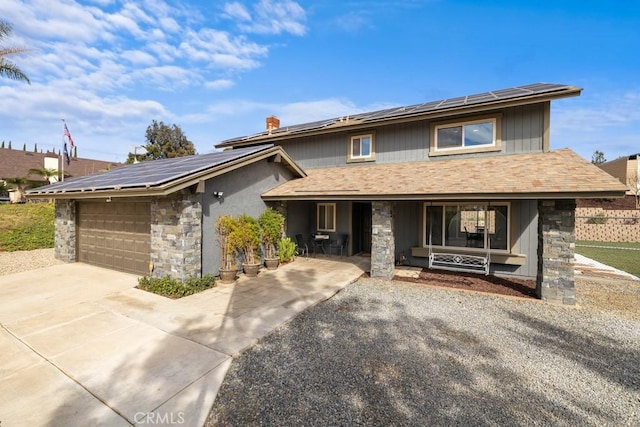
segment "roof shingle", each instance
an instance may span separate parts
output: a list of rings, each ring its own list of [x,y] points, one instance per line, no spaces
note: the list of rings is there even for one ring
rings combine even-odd
[[[307,177],[289,181],[263,194],[265,200],[303,199],[312,200],[346,199],[355,200],[423,200],[448,199],[453,200],[478,199],[577,198],[610,197],[622,197],[627,188],[614,178],[567,148],[550,152],[499,156],[374,165],[361,165],[333,168],[307,170]]]

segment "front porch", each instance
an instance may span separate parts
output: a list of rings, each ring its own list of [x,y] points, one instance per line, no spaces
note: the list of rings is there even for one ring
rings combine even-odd
[[[483,268],[474,270],[500,277],[532,280],[536,282],[536,292],[539,298],[551,302],[575,305],[573,266],[575,231],[575,200],[565,200],[515,200],[446,202],[430,201],[347,201],[341,200],[321,202],[309,201],[289,201],[284,205],[287,212],[287,232],[290,236],[305,235],[311,252],[329,254],[326,249],[341,236],[352,236],[343,253],[349,255],[360,253],[371,254],[370,276],[391,279],[398,264],[445,269],[443,263],[433,262],[434,257],[484,259]],[[322,234],[324,247],[319,250],[314,237],[318,233]],[[472,268],[455,266],[461,272],[471,272]]]

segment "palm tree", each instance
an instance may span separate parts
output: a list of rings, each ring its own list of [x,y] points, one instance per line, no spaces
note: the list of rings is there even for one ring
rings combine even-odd
[[[30,84],[29,78],[13,63],[6,59],[7,56],[26,52],[25,49],[10,47],[6,47],[0,46],[0,75],[16,80],[23,80]],[[4,21],[0,20],[0,41],[10,36],[13,30],[11,25]]]
[[[60,180],[61,173],[56,169],[42,168],[43,169],[33,168],[29,170],[29,175],[37,175],[42,177],[48,183],[56,182]],[[65,177],[69,175],[66,172]],[[55,177],[55,181],[51,179]]]

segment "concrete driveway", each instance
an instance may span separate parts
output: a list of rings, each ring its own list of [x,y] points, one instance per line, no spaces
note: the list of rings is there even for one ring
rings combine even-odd
[[[0,277],[0,423],[8,426],[109,425],[203,425],[233,355],[252,345],[260,338],[308,307],[329,297],[360,276],[370,260],[364,258],[352,257],[339,259],[299,259],[274,271],[262,271],[256,279],[242,277],[233,285],[225,285],[178,300],[172,300],[135,289],[137,276],[78,263],[57,266]]]

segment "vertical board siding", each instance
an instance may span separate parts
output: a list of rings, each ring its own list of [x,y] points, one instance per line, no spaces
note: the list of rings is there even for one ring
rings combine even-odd
[[[514,244],[514,253],[527,254],[525,265],[519,266],[493,263],[491,267],[492,272],[502,276],[522,277],[532,279],[536,278],[537,264],[537,202],[533,200],[513,201],[511,207],[512,234],[511,239]],[[411,247],[420,247],[420,239],[423,203],[419,201],[396,202],[394,209],[396,255],[396,260],[400,259],[401,254],[404,253],[411,265],[415,266],[428,267],[428,259],[424,257],[411,257]]]
[[[349,148],[351,135],[374,132],[375,136],[375,161],[367,164],[382,164],[421,161],[429,161],[430,120],[388,125],[350,132],[346,131],[322,135],[316,135],[281,142],[286,152],[304,169],[339,167],[357,165],[363,163],[347,163],[347,152]],[[502,111],[502,134],[503,146],[501,154],[513,154],[543,151],[544,119],[544,103],[530,105],[513,107]],[[437,158],[441,160],[452,158],[494,156],[498,153],[480,153],[478,154],[460,154]],[[467,116],[460,120],[471,119],[474,116]]]

